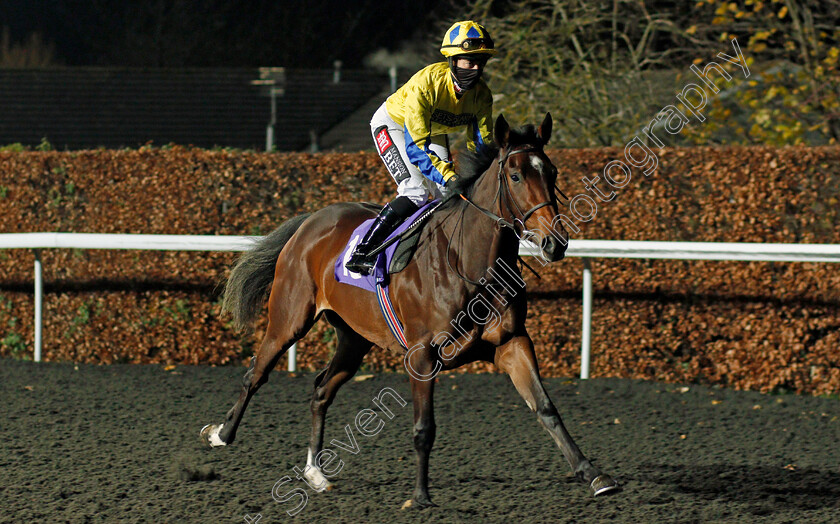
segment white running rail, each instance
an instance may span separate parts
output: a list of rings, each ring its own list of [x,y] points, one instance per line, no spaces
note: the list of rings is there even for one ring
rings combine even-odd
[[[589,378],[591,329],[592,287],[591,258],[622,258],[780,262],[840,262],[840,244],[724,243],[702,242],[615,241],[609,240],[571,240],[565,256],[583,258],[583,316],[581,358],[581,379]],[[260,237],[234,236],[159,235],[125,234],[49,233],[0,234],[0,249],[33,249],[35,253],[35,337],[34,360],[41,361],[41,323],[43,292],[42,270],[39,250],[60,248],[81,249],[123,249],[189,251],[248,251]],[[539,251],[533,244],[522,242],[520,254],[528,256],[538,255]],[[289,371],[296,371],[296,345],[289,349]]]

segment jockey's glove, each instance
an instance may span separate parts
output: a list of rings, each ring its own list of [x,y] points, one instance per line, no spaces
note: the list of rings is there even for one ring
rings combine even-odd
[[[445,182],[444,186],[447,190],[449,195],[463,194],[463,191],[460,185],[460,177],[457,175],[453,175]]]

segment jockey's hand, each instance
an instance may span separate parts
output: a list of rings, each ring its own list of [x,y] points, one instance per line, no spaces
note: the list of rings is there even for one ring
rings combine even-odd
[[[452,196],[462,194],[463,190],[460,184],[460,177],[457,175],[453,175],[445,182],[444,187],[446,188],[448,196]]]

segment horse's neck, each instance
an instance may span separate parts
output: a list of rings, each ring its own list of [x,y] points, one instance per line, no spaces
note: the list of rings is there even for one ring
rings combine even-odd
[[[513,250],[518,249],[518,244],[515,235],[507,234],[504,228],[497,226],[493,219],[474,207],[465,203],[466,207],[460,224],[450,233],[457,255],[458,265],[463,274],[472,279],[479,279],[487,269],[493,266],[498,258],[509,258]],[[475,183],[471,198],[475,205],[509,220],[508,212],[502,208],[495,162]]]

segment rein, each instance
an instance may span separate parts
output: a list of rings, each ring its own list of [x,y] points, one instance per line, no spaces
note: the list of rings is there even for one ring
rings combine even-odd
[[[551,200],[536,205],[524,214],[513,199],[507,178],[503,176],[504,172],[504,167],[510,157],[517,154],[541,151],[543,149],[534,146],[506,152],[498,161],[498,168],[499,189],[492,203],[497,201],[502,193],[502,186],[504,185],[506,199],[512,203],[522,218],[514,218],[514,222],[519,221],[525,231],[525,223],[534,212],[548,205],[552,205],[555,201]],[[427,211],[417,219],[401,234],[393,237],[370,252],[369,256],[375,256],[397,241],[406,238],[412,234],[414,230],[429,218],[436,209],[440,208],[455,196],[454,195],[443,200]],[[515,225],[492,212],[477,205],[460,193],[461,198],[469,204],[496,222],[497,227],[506,227],[516,231]],[[471,283],[476,283],[466,278],[458,275]],[[560,195],[566,196],[560,191]],[[533,272],[535,271],[525,264]]]

